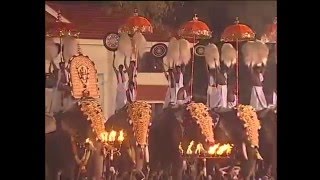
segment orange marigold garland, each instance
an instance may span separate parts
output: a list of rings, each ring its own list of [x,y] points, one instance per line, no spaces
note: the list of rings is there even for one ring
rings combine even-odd
[[[151,107],[147,102],[143,101],[136,101],[129,105],[128,112],[129,118],[132,122],[134,134],[136,138],[137,143],[142,146],[143,146],[147,145],[147,141],[148,133],[149,126],[151,122],[151,115],[152,111]]]
[[[248,139],[253,147],[259,147],[259,129],[261,128],[260,121],[259,121],[255,110],[252,106],[248,105],[239,105],[237,109],[238,109],[238,116],[244,123],[244,127],[248,136]]]
[[[91,126],[94,133],[95,131],[96,136],[98,139],[98,140],[102,141],[102,136],[105,131],[105,127],[104,124],[105,118],[103,114],[102,108],[97,100],[93,99],[89,98],[91,99],[84,99],[80,100],[78,104],[79,104],[81,110],[86,117],[87,115],[87,120],[91,121]]]
[[[200,127],[202,131],[202,133],[206,138],[209,142],[214,142],[214,135],[212,125],[213,127],[213,120],[209,113],[209,110],[207,106],[202,103],[190,103],[189,105],[188,103],[187,109],[190,113],[192,117],[192,119],[196,120],[197,124],[199,124]]]

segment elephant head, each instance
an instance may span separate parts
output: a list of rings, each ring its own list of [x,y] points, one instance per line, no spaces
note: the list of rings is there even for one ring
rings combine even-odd
[[[213,123],[213,119],[210,115],[208,108],[202,103],[191,103],[184,106],[181,106],[175,109],[174,112],[176,119],[182,124],[183,134],[183,141],[182,145],[185,146],[184,143],[185,142],[195,141],[202,144],[205,147],[209,145],[214,144]]]

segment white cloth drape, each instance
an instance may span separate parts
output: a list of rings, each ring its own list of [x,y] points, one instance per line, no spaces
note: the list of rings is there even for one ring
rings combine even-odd
[[[122,82],[122,78],[120,73],[119,72],[117,76],[118,82],[117,86],[116,101],[116,110],[118,110],[125,106],[125,105],[127,102],[126,89],[127,91],[128,82],[125,78],[124,81],[125,82]],[[122,75],[124,76],[124,74]],[[124,78],[126,77],[122,77]]]
[[[252,89],[251,94],[250,105],[256,109],[257,111],[267,108],[267,104],[265,96],[263,91],[263,87],[261,86],[253,86]]]

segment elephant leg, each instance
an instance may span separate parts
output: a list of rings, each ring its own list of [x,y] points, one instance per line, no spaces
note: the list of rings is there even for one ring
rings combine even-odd
[[[88,173],[89,177],[89,179],[96,180],[97,180],[101,179],[103,171],[103,158],[102,154],[98,151],[94,151],[91,156],[90,158],[91,158],[90,164],[87,165],[91,167],[88,167],[89,171]],[[99,149],[98,147],[97,149]]]
[[[180,155],[181,154],[177,154],[174,159],[172,165],[172,176],[174,180],[182,180],[183,168],[183,161]]]
[[[47,166],[47,173],[46,180],[57,180],[58,178],[58,169],[54,168],[52,168],[49,166]]]
[[[75,174],[75,167],[76,167],[74,163],[69,163],[71,164],[68,164],[63,168],[61,176],[61,180],[74,180],[76,179]],[[59,175],[61,173],[58,173],[58,177]]]
[[[245,180],[250,180],[250,177],[253,176],[256,168],[256,159],[251,159],[247,160],[243,162],[242,161],[240,173],[241,175],[244,179]]]

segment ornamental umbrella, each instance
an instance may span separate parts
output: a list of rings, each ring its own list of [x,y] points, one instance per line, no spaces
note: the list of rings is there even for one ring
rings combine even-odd
[[[134,11],[134,15],[128,18],[126,22],[123,26],[119,28],[118,33],[127,33],[129,36],[133,37],[136,32],[140,32],[142,34],[146,34],[153,33],[153,28],[149,20],[144,17],[138,15],[138,11],[136,8]],[[136,44],[138,42],[133,42],[132,40],[132,47],[134,51],[136,50]],[[136,52],[133,52],[135,54],[136,56]]]
[[[60,10],[56,19],[56,22],[50,26],[50,24],[47,28],[48,30],[46,34],[46,37],[59,37],[60,45],[60,52],[64,52],[63,51],[63,45],[62,38],[65,37],[71,37],[78,38],[80,33],[80,32],[77,31],[75,27],[72,23],[68,23],[62,22],[62,16]],[[65,61],[62,53],[61,54],[61,62]]]
[[[262,35],[261,40],[266,43],[274,43],[274,45],[277,41],[277,17],[275,17],[273,23],[268,25],[267,26],[264,34]]]
[[[255,32],[248,26],[244,24],[239,23],[239,19],[237,16],[234,24],[227,27],[224,30],[221,37],[221,41],[226,42],[236,42],[237,57],[236,70],[236,74],[237,84],[236,88],[237,94],[237,105],[239,101],[239,60],[238,56],[239,50],[238,52],[239,47],[238,43],[242,41],[247,41],[254,40],[255,38]]]
[[[136,8],[134,11],[134,15],[128,18],[125,24],[120,28],[119,28],[118,32],[120,33],[124,32],[128,34],[133,36],[135,32],[140,32],[144,34],[145,33],[153,33],[153,28],[149,20],[144,17],[138,15],[138,12]]]
[[[266,29],[264,34],[262,35],[261,40],[262,41],[265,43],[270,44],[274,44],[275,51],[275,53],[277,49],[277,17],[275,17],[272,24],[267,25]],[[276,55],[274,56],[277,56],[277,53],[274,54]]]
[[[192,20],[187,22],[180,27],[178,31],[178,35],[183,38],[185,38],[189,40],[192,39],[193,47],[192,65],[191,68],[191,94],[192,96],[193,88],[193,83],[194,67],[195,45],[196,40],[203,39],[209,39],[212,37],[212,33],[206,23],[202,22],[203,21],[198,20],[197,14],[195,14]]]

